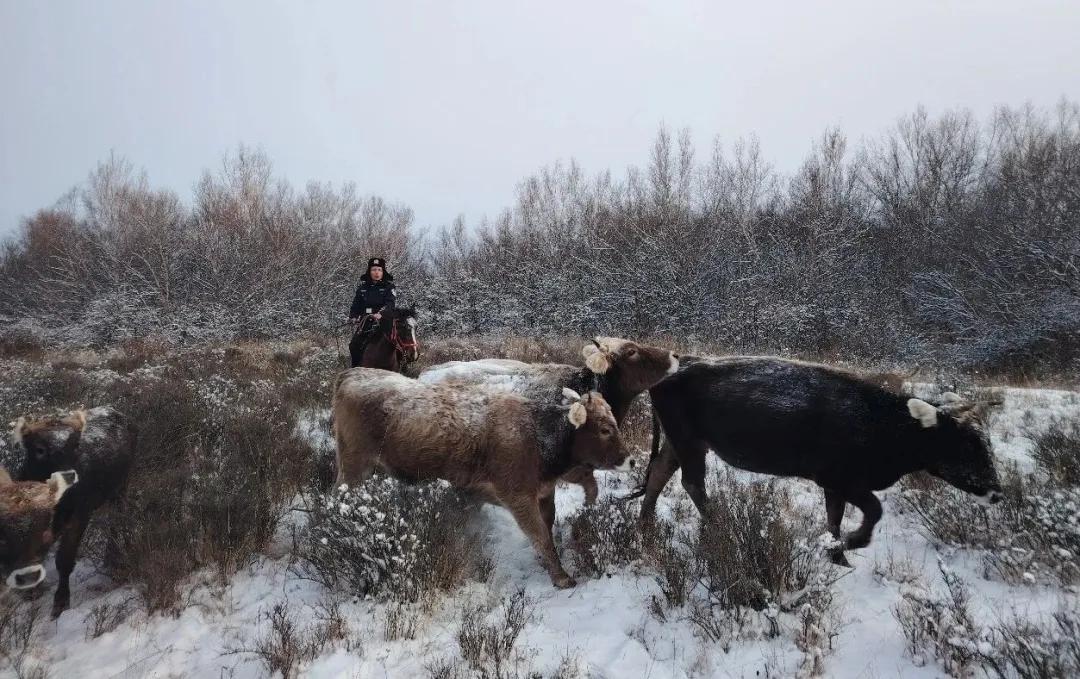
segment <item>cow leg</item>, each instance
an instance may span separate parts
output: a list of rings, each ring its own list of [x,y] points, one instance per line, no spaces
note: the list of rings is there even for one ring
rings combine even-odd
[[[554,494],[539,498],[540,511],[545,524],[547,525],[549,533],[553,530],[556,514],[555,507]]]
[[[847,535],[844,540],[846,549],[853,549],[865,547],[869,545],[875,525],[880,519],[882,515],[882,508],[880,502],[872,492],[868,490],[846,493],[846,500],[859,508],[863,515],[863,521],[859,528],[852,533]]]
[[[593,471],[585,467],[575,467],[566,474],[562,476],[562,480],[582,486],[585,496],[585,505],[591,505],[596,502],[598,495],[598,486]]]
[[[839,541],[841,536],[841,525],[846,503],[842,495],[836,491],[828,489],[824,489],[827,518],[827,526],[831,535]],[[829,554],[831,561],[838,565],[850,567],[850,563],[846,560],[841,540],[841,546],[830,549]]]
[[[73,570],[77,557],[78,550],[90,516],[77,512],[64,526],[59,547],[56,556],[56,564],[58,572],[59,580],[53,603],[52,616],[55,620],[70,604],[70,576]]]
[[[650,459],[646,476],[644,496],[640,511],[640,520],[647,523],[654,520],[656,503],[661,492],[680,465],[675,450],[670,441],[665,441],[657,455]]]
[[[503,503],[511,512],[519,526],[532,543],[544,564],[555,587],[565,589],[576,585],[574,579],[566,573],[559,560],[550,528],[542,514],[541,502],[534,497],[517,499],[512,503]],[[554,518],[554,506],[552,498],[551,512]]]
[[[703,518],[708,517],[708,500],[705,488],[706,460],[707,448],[704,444],[697,442],[685,447],[680,447],[681,454],[680,458],[682,469],[682,484],[696,507]]]

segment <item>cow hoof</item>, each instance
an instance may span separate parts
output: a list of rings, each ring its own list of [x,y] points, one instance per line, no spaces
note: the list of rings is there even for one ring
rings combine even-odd
[[[562,589],[567,589],[575,587],[577,583],[574,578],[566,574],[563,574],[552,578],[553,585],[557,588]]]
[[[860,549],[868,546],[870,542],[870,538],[857,535],[848,535],[844,541],[845,549]]]
[[[851,568],[851,565],[842,550],[837,550],[830,552],[830,559],[833,564],[840,566]]]

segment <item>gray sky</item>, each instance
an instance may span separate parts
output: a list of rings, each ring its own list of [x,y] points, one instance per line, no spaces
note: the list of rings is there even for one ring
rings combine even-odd
[[[497,2],[193,2],[0,0],[0,234],[9,233],[21,217],[50,204],[114,150],[148,172],[152,184],[175,189],[186,202],[199,175],[240,142],[264,148],[280,173],[301,187],[307,180],[354,181],[362,193],[376,193],[414,207],[419,226],[445,224],[461,213],[471,222],[508,204],[518,181],[542,166],[575,157],[588,172],[643,163],[659,124],[691,128],[703,154],[708,140],[758,133],[765,155],[783,169],[794,168],[826,126],[839,125],[853,139],[878,133],[921,103],[932,113],[964,106],[984,117],[997,103],[1052,105],[1061,97],[1080,98],[1080,1],[908,0],[903,2],[839,1],[650,2],[501,0]]]

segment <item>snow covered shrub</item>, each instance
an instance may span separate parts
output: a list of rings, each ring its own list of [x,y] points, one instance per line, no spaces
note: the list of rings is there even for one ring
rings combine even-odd
[[[121,287],[109,293],[92,298],[83,308],[78,323],[74,325],[71,339],[81,344],[101,347],[113,345],[118,341],[158,334],[162,325],[159,311],[152,293],[132,287]]]
[[[803,654],[803,662],[797,677],[824,677],[825,657],[832,649],[832,640],[836,635],[839,622],[834,606],[834,600],[830,582],[826,578],[824,573],[818,573],[806,590],[803,599],[796,612],[798,623],[795,633],[795,645]]]
[[[90,612],[85,616],[84,621],[86,628],[84,635],[87,640],[94,639],[114,630],[122,624],[129,614],[129,599],[116,604],[106,602],[92,607]]]
[[[525,588],[520,588],[501,602],[501,614],[492,621],[488,621],[488,609],[481,605],[467,604],[462,608],[461,623],[457,637],[458,645],[462,658],[481,679],[507,679],[520,676],[531,676],[528,667],[529,659],[526,654],[515,648],[518,638],[526,625],[533,620],[535,602],[525,594]]]
[[[904,490],[900,497],[901,508],[914,513],[928,534],[946,545],[983,549],[988,569],[1011,582],[1050,581],[1068,585],[1080,582],[1080,570],[1076,556],[1080,551],[1080,487],[1056,488],[1033,477],[1024,477],[1014,470],[1003,475],[1004,501],[991,507],[980,505],[970,497],[936,480],[931,490]]]
[[[349,641],[350,630],[335,604],[321,604],[315,612],[316,623],[301,627],[290,610],[287,602],[281,602],[274,605],[272,609],[261,614],[260,619],[269,625],[267,631],[256,640],[254,647],[240,647],[228,649],[227,654],[253,655],[261,662],[267,676],[281,676],[285,679],[292,679],[301,675],[302,666],[320,656],[326,650],[344,640],[347,650],[352,650]]]
[[[569,519],[575,558],[576,571],[581,574],[595,577],[610,575],[619,567],[638,561],[642,556],[642,530],[637,519],[637,513],[629,503],[609,495],[601,497],[595,504],[584,507]]]
[[[44,352],[44,347],[47,342],[45,332],[41,325],[31,319],[21,318],[16,319],[8,316],[0,316],[0,358],[20,358],[33,360],[40,359]]]
[[[1045,622],[1034,622],[1017,617],[993,630],[991,644],[980,647],[980,656],[988,668],[1003,679],[1042,679],[1048,677],[1072,677],[1080,675],[1080,614],[1075,607],[1061,609]]]
[[[1060,486],[1080,487],[1080,421],[1071,427],[1055,426],[1037,438],[1033,452],[1033,456],[1040,469],[1050,477],[1051,483]]]
[[[964,677],[977,657],[989,648],[986,632],[977,628],[968,607],[970,597],[968,587],[957,574],[939,560],[938,564],[946,589],[945,597],[934,595],[924,583],[906,586],[901,591],[901,599],[894,609],[894,614],[908,642],[908,648],[916,665],[921,666],[927,662],[927,654],[937,659],[948,674],[954,677]]]
[[[401,639],[411,640],[416,638],[419,625],[419,612],[411,605],[399,602],[394,602],[386,607],[383,628],[383,637],[385,641],[395,641]]]
[[[659,571],[656,580],[663,597],[663,602],[654,596],[650,606],[654,616],[662,621],[666,620],[665,608],[675,608],[683,606],[687,602],[691,589],[696,581],[694,555],[688,545],[685,536],[678,535],[674,526],[665,522],[658,522],[644,532],[645,554],[649,561]]]
[[[43,679],[47,676],[46,669],[32,653],[34,646],[31,642],[35,631],[45,622],[44,609],[35,601],[29,601],[17,596],[0,596],[0,674],[7,676],[7,672],[20,679],[26,678]]]
[[[737,481],[734,472],[729,469],[712,474],[708,514],[710,519],[702,522],[694,550],[701,581],[706,587],[714,604],[723,608],[746,607],[759,611],[776,601],[782,592],[794,591],[806,586],[815,571],[818,551],[808,544],[806,527],[792,523],[791,517],[801,515],[793,508],[789,494],[774,479],[743,484]]]
[[[472,574],[483,558],[482,544],[472,526],[477,506],[446,485],[439,483],[408,486],[386,476],[370,479],[354,487],[342,487],[329,494],[315,494],[311,499],[308,524],[298,539],[299,553],[310,576],[327,586],[354,594],[411,602],[433,593],[454,588]]]
[[[116,579],[136,582],[149,609],[174,609],[178,601],[178,584],[195,568],[212,565],[223,579],[247,563],[268,543],[291,499],[310,483],[312,456],[309,447],[294,436],[295,418],[266,383],[239,384],[219,375],[205,382],[188,378],[172,367],[158,371],[137,371],[118,380],[109,390],[108,398],[138,426],[137,450],[126,493],[118,507],[109,509],[108,518],[98,522],[103,547],[103,567]]]
[[[213,562],[225,577],[244,566],[272,537],[290,501],[309,481],[312,454],[309,447],[294,436],[294,419],[274,392],[268,389],[242,389],[220,409],[209,407],[194,442],[189,511],[197,531],[199,562]]]

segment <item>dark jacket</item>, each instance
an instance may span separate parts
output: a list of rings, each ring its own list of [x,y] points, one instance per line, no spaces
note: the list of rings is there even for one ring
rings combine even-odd
[[[383,279],[377,282],[371,280],[369,275],[365,272],[356,291],[349,313],[350,318],[358,318],[370,313],[393,310],[395,306],[395,289],[392,275],[384,274]]]

